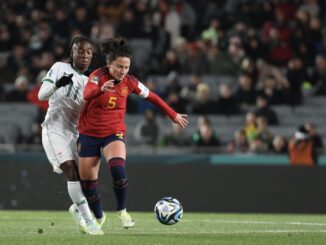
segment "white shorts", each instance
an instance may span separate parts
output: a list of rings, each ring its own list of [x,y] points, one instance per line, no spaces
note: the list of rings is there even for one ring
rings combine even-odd
[[[78,164],[78,156],[77,143],[78,135],[70,132],[64,132],[61,130],[51,129],[47,126],[43,126],[42,133],[42,143],[48,159],[53,167],[53,171],[57,173],[62,173],[62,170],[60,169],[60,165],[65,162],[69,160],[75,160]]]

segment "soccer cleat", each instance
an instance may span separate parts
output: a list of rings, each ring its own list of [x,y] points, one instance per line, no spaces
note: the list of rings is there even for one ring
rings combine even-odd
[[[72,204],[69,209],[69,212],[73,217],[76,223],[77,227],[78,230],[82,233],[86,233],[86,223],[84,219],[81,215],[78,210],[74,204]]]
[[[106,220],[106,215],[103,213],[102,217],[99,219],[97,219],[97,221],[99,228],[103,228],[102,227]]]
[[[135,223],[133,219],[131,217],[127,212],[125,208],[124,210],[122,210],[118,212],[118,216],[124,228],[129,228],[133,227]]]
[[[99,226],[95,219],[93,219],[88,222],[86,222],[86,233],[90,235],[103,235],[104,233],[100,227]]]

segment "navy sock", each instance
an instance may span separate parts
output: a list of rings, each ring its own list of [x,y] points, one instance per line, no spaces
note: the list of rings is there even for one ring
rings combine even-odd
[[[98,192],[97,185],[98,185],[97,180],[82,180],[81,183],[83,191],[86,197],[90,208],[94,214],[94,216],[98,219],[102,217],[103,213],[102,214],[102,209],[100,201],[100,193]]]
[[[122,158],[111,158],[108,163],[111,171],[111,174],[113,178],[113,187],[114,191],[117,201],[117,210],[122,210],[126,208],[126,203],[127,191],[128,181],[126,172],[125,167],[125,160]]]

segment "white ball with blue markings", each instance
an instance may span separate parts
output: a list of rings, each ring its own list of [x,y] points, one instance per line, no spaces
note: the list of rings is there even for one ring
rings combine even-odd
[[[177,223],[181,220],[183,213],[183,208],[180,202],[176,199],[172,197],[164,197],[156,203],[154,210],[156,216],[160,223],[164,224],[165,225],[172,225]]]

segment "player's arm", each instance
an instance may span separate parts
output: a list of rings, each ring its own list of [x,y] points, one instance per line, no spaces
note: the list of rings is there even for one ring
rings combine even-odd
[[[73,83],[72,78],[73,74],[69,74],[71,75],[64,75],[59,79],[55,82],[49,78],[47,78],[45,77],[42,81],[42,85],[38,93],[38,97],[40,101],[48,100],[56,90],[67,85],[71,83]]]
[[[55,83],[58,79],[59,73],[61,66],[60,62],[56,62],[47,73],[45,77],[42,80],[42,84],[40,89],[38,93],[38,97],[40,101],[44,101],[49,99],[54,92],[58,89],[55,85]]]
[[[187,117],[189,117],[185,114],[180,114],[176,112],[166,103],[155,93],[149,90],[145,85],[138,81],[137,85],[138,86],[134,88],[134,92],[138,94],[142,97],[154,104],[161,110],[173,121],[178,124],[183,128],[187,126],[188,122]]]
[[[56,87],[53,81],[47,80],[43,80],[41,87],[38,93],[38,97],[40,101],[44,101],[49,100],[49,99],[52,95],[58,88],[59,87]]]
[[[156,93],[149,91],[148,97],[146,99],[157,106],[158,107],[167,115],[169,116],[171,120],[178,124],[183,128],[184,128],[187,126],[188,122],[187,117],[189,117],[185,114],[180,114],[176,112],[166,103],[159,97]]]
[[[114,84],[113,83],[114,80],[110,80],[106,82],[101,86],[99,86],[99,77],[95,74],[91,74],[86,85],[84,90],[83,95],[84,100],[89,100],[94,98],[98,96],[112,88]]]

